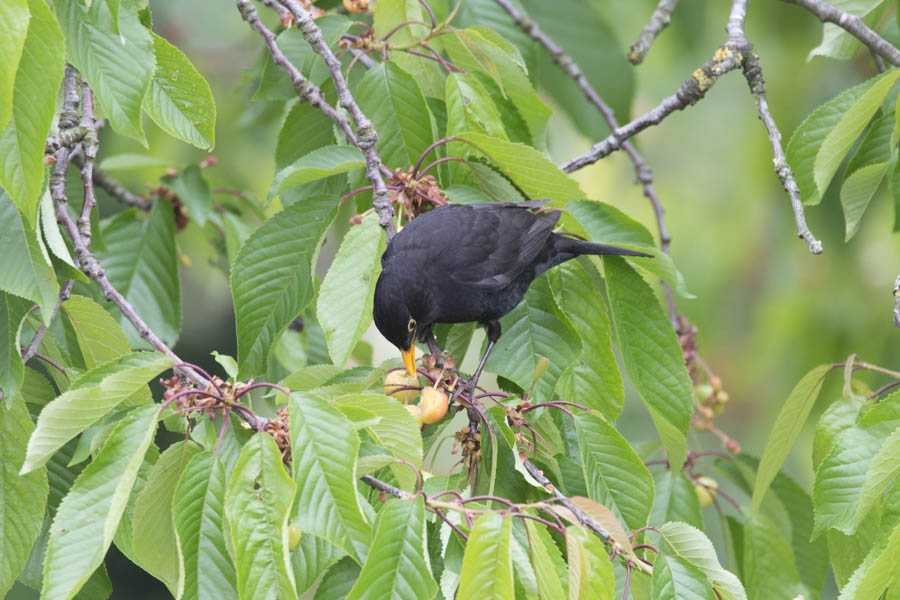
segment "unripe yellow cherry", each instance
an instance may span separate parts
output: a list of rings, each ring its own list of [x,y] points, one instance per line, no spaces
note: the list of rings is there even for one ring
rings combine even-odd
[[[446,393],[433,387],[427,387],[422,390],[421,398],[418,405],[422,418],[422,423],[431,424],[438,422],[447,413],[449,400]]]
[[[384,380],[383,390],[385,394],[394,398],[405,404],[407,404],[415,399],[419,395],[419,390],[414,389],[395,391],[399,388],[411,386],[419,386],[418,378],[409,376],[402,370],[396,370],[388,373]]]

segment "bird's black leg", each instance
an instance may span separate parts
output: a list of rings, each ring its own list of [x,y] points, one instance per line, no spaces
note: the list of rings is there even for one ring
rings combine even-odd
[[[488,344],[474,373],[465,383],[456,389],[451,399],[451,402],[457,398],[465,390],[470,400],[473,400],[474,392],[478,381],[488,358],[492,350],[500,336],[501,328],[499,321],[494,320],[483,323],[486,329]]]

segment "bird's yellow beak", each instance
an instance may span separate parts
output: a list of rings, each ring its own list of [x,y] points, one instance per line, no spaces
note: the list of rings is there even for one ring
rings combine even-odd
[[[412,344],[409,349],[405,350],[400,350],[402,355],[404,364],[409,375],[412,377],[416,376],[415,353],[415,344]]]

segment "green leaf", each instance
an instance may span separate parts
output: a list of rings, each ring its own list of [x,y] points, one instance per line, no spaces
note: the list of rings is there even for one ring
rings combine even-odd
[[[875,81],[844,114],[830,132],[826,135],[816,156],[814,166],[814,178],[819,194],[823,194],[842,161],[887,95],[900,76],[900,69],[892,69],[877,77]]]
[[[378,135],[376,147],[385,166],[404,169],[416,162],[419,156],[434,140],[430,114],[424,97],[415,79],[393,62],[383,62],[370,69],[359,83],[355,92],[360,108],[371,120]]]
[[[869,469],[873,460],[888,442],[895,449],[899,445],[900,431],[900,394],[894,394],[874,407],[862,416],[856,426],[845,430],[839,436],[835,445],[819,466],[813,490],[813,501],[815,509],[815,524],[813,538],[829,528],[834,528],[848,535],[852,535],[890,482],[895,471],[900,471],[895,455],[891,458],[882,457],[876,471],[872,473],[866,496],[861,495],[869,476]],[[888,457],[893,449],[888,448]]]
[[[203,227],[212,214],[212,199],[209,185],[203,176],[201,167],[197,165],[191,165],[179,173],[173,178],[164,179],[171,187],[183,204],[187,207],[189,215],[199,226]]]
[[[615,593],[615,583],[613,567],[605,547],[599,538],[586,531],[580,526],[569,526],[566,530],[566,545],[568,561],[569,583],[569,600],[589,600],[597,598],[613,598]]]
[[[473,26],[443,37],[442,41],[450,58],[453,63],[471,73],[481,72],[494,81],[503,95],[510,99],[525,123],[536,148],[544,149],[547,123],[552,111],[536,92],[523,63],[522,57],[517,53],[510,53],[505,40],[514,38],[521,30],[512,22],[501,8],[489,3],[473,3],[460,12],[473,11],[473,21],[490,27]],[[499,43],[497,34],[492,28],[497,23],[508,23]]]
[[[830,365],[826,364],[814,368],[803,377],[794,388],[778,414],[762,455],[752,496],[752,512],[757,511],[771,482],[780,469],[787,455],[797,438],[817,398],[825,377],[831,369]]]
[[[890,164],[886,162],[872,165],[868,165],[857,170],[843,182],[840,195],[846,225],[845,242],[850,240],[858,230],[864,213],[889,168]]]
[[[383,598],[419,600],[429,600],[437,594],[437,585],[432,577],[429,566],[425,558],[425,512],[422,497],[411,501],[396,499],[388,501],[379,513],[371,545],[378,550],[370,553],[355,584],[347,596],[348,600],[367,599],[379,600]]]
[[[894,203],[894,221],[893,232],[900,231],[900,166],[900,161],[894,161],[894,162],[891,168],[890,187]]]
[[[48,250],[66,265],[62,267],[60,277],[72,278],[85,283],[90,283],[89,278],[77,268],[57,224],[54,206],[49,189],[45,189],[41,197],[39,205],[39,214],[40,226],[37,230],[39,240],[43,241]]]
[[[24,459],[27,442],[34,426],[23,401],[14,400],[11,395],[3,399],[6,407],[0,408],[0,454],[3,458],[0,465],[0,551],[4,557],[0,564],[0,595],[5,596],[25,565],[31,548],[41,531],[48,494],[47,470],[40,469],[23,476],[18,475],[19,468]]]
[[[830,404],[822,413],[817,423],[813,443],[813,466],[816,470],[833,447],[840,433],[856,423],[857,417],[864,400],[857,395],[844,396]]]
[[[456,136],[459,140],[468,142],[473,148],[485,156],[507,177],[511,180],[530,198],[552,198],[556,203],[564,204],[572,200],[579,200],[585,197],[578,183],[560,170],[546,155],[531,147],[475,132],[466,132]]]
[[[378,217],[373,213],[364,218],[361,224],[352,227],[345,237],[324,279],[318,295],[316,313],[325,334],[330,357],[335,365],[343,366],[362,335],[371,325],[374,288],[381,270],[380,257],[384,249],[384,237],[378,222]]]
[[[892,598],[891,593],[896,594],[895,586],[899,583],[897,575],[897,565],[900,560],[900,522],[896,522],[885,542],[874,546],[867,557],[856,571],[842,591],[839,600],[862,599],[873,599],[882,597],[882,593],[891,585],[890,591],[886,598]]]
[[[184,54],[180,50],[158,35],[153,34],[153,49],[156,60],[156,69],[143,100],[143,107],[152,120],[166,132],[175,137],[202,149],[211,150],[215,142],[215,123],[216,111],[215,102],[208,83]]]
[[[365,160],[360,150],[353,146],[331,145],[314,150],[298,159],[292,164],[284,168],[276,174],[275,179],[277,185],[276,192],[281,192],[289,188],[357,169],[365,167]]]
[[[646,526],[654,497],[654,486],[653,479],[641,460],[623,437],[608,423],[600,417],[589,414],[579,414],[575,421],[582,460],[590,498],[616,511],[630,530]]]
[[[51,265],[41,246],[34,229],[25,225],[16,207],[6,193],[0,190],[0,255],[7,257],[3,269],[0,269],[0,290],[32,301],[40,306],[40,313],[44,323],[48,325],[60,290]]]
[[[800,583],[800,578],[795,563],[793,550],[782,530],[773,521],[762,514],[748,515],[744,521],[743,552],[744,562],[743,571],[745,575],[743,581],[747,588],[748,598],[762,600],[784,595],[790,597],[806,593],[805,589]]]
[[[25,369],[20,352],[20,335],[21,327],[25,317],[28,313],[29,307],[25,301],[15,296],[0,291],[0,386],[7,409],[13,405],[12,401],[19,393],[23,385],[25,376]]]
[[[317,588],[314,596],[314,600],[345,600],[360,572],[360,567],[349,557],[345,557],[329,568],[321,580]]]
[[[628,122],[634,87],[634,69],[623,52],[624,45],[617,37],[618,29],[595,4],[582,0],[557,0],[553,2],[542,2],[538,0],[524,0],[522,4],[530,17],[534,19],[544,33],[559,44],[566,55],[578,65],[585,79],[612,110],[620,123]],[[591,139],[601,139],[608,134],[609,128],[595,105],[587,99],[581,88],[570,76],[557,66],[547,51],[541,51],[538,73],[542,89],[546,90],[562,108],[576,128]]]
[[[12,114],[14,86],[17,68],[21,59],[29,25],[30,15],[28,0],[10,0],[0,5],[0,53],[5,59],[0,65],[0,129],[5,129]]]
[[[721,567],[714,548],[708,538],[699,530],[685,523],[669,522],[659,528],[660,536],[665,543],[664,552],[678,557],[699,570],[711,580],[715,589],[723,600],[746,600],[747,596],[743,587],[735,575]]]
[[[683,472],[675,472],[667,469],[653,471],[655,498],[649,520],[650,525],[658,526],[668,521],[681,521],[698,528],[702,528],[703,522],[698,497],[693,484]]]
[[[566,567],[558,547],[546,528],[529,519],[523,519],[528,536],[531,561],[533,566],[541,598],[565,598],[568,594],[566,588],[568,580],[560,577],[560,573],[566,574]]]
[[[516,383],[524,390],[531,389],[532,377],[539,360],[543,357],[551,359],[546,371],[534,386],[534,397],[541,401],[549,400],[558,381],[564,370],[580,356],[580,340],[570,326],[560,317],[549,287],[547,277],[541,277],[533,282],[522,301],[508,314],[500,320],[503,333],[492,352],[486,365],[486,370],[500,374]]]
[[[316,584],[323,572],[345,555],[340,549],[319,537],[304,531],[299,543],[291,552],[291,560],[298,593],[302,595]],[[357,563],[352,563],[355,567]]]
[[[173,505],[174,524],[178,548],[178,555],[183,565],[183,597],[201,600],[225,600],[237,597],[234,567],[227,550],[224,526],[224,505],[226,482],[225,464],[211,451],[206,451],[192,458],[183,472],[175,490]]]
[[[786,158],[794,173],[804,204],[819,204],[824,192],[819,191],[814,174],[814,166],[819,151],[825,139],[837,125],[852,106],[870,89],[878,78],[873,78],[849,89],[816,109],[801,123],[793,133],[786,149]]]
[[[244,445],[230,478],[225,496],[224,507],[234,551],[238,596],[242,598],[276,598],[287,600],[297,597],[289,556],[288,539],[288,527],[291,506],[297,487],[286,472],[279,449],[270,435],[260,431]]]
[[[60,505],[53,522],[44,565],[44,579],[41,598],[70,598],[87,582],[94,570],[101,564],[118,525],[145,454],[155,434],[159,406],[149,405],[135,408],[118,423],[98,455],[81,473]]]
[[[471,131],[481,132],[502,139],[507,139],[499,112],[488,92],[477,78],[469,74],[450,73],[446,79],[447,135],[451,136],[458,132]]]
[[[570,261],[550,270],[547,275],[556,302],[582,340],[583,349],[580,357],[568,367],[561,377],[557,390],[562,399],[587,406],[600,412],[610,421],[614,421],[621,413],[624,402],[624,388],[619,370],[612,352],[608,308],[602,293],[602,281],[590,261]]]
[[[352,394],[338,397],[334,402],[337,407],[343,409],[350,407],[365,409],[379,418],[376,423],[365,426],[374,442],[388,450],[395,458],[407,461],[419,468],[423,462],[423,448],[420,427],[401,403],[396,399],[379,394]],[[415,473],[406,465],[396,465],[392,470],[403,488],[411,488],[416,480]]]
[[[231,287],[235,310],[240,378],[244,379],[265,372],[270,351],[278,337],[313,298],[312,268],[325,233],[337,214],[339,204],[334,197],[314,197],[293,204],[264,223],[243,244],[233,265],[231,275]]]
[[[102,364],[115,359],[130,351],[128,340],[120,327],[105,309],[89,298],[75,294],[62,304],[61,310],[65,315],[75,334],[80,352],[86,369],[92,369]]]
[[[488,513],[480,516],[473,524],[465,550],[457,595],[460,598],[487,598],[512,600],[514,596],[513,574],[510,547],[511,543],[511,517],[504,517],[497,513]]]
[[[155,72],[154,44],[150,33],[140,22],[136,11],[129,7],[114,16],[106,2],[92,2],[89,6],[67,0],[53,0],[66,37],[68,59],[85,78],[102,106],[111,125],[117,132],[135,139],[146,146],[146,141],[141,122],[142,103]]]
[[[676,556],[670,556],[662,555],[654,564],[651,586],[651,599],[656,600],[712,600],[716,598],[708,577],[701,571],[686,561]]]
[[[62,77],[65,57],[64,41],[56,19],[43,0],[29,0],[26,12],[27,31],[24,41],[19,41],[21,35],[22,1],[4,2],[0,22],[4,30],[0,35],[4,41],[0,53],[3,57],[4,67],[0,74],[0,127],[4,130],[0,136],[0,183],[22,212],[26,221],[32,224],[36,223],[37,205],[44,177],[43,155],[45,142],[55,115],[57,94]],[[12,54],[5,54],[8,48]],[[27,15],[30,9],[30,21]]]
[[[177,341],[181,325],[181,291],[177,267],[177,257],[174,235],[174,219],[172,207],[166,202],[157,202],[149,216],[134,208],[120,213],[104,224],[103,233],[106,251],[96,250],[95,254],[107,272],[108,280],[133,306],[150,327],[167,345],[172,346]],[[118,309],[110,307],[110,311],[116,316],[131,345],[135,347],[148,347],[133,326]]]
[[[294,479],[297,483],[298,492],[294,506],[293,524],[334,544],[362,564],[368,551],[371,529],[363,514],[356,489],[356,458],[360,442],[349,420],[337,409],[324,400],[309,394],[294,392],[290,399],[290,426]]]
[[[329,78],[329,73],[322,59],[304,39],[301,31],[294,27],[281,32],[276,38],[277,44],[288,60],[306,76],[313,85],[320,86]],[[269,57],[264,65],[259,87],[253,97],[254,100],[290,100],[297,97],[297,93],[285,71]],[[315,20],[322,32],[323,40],[334,51],[338,51],[337,43],[352,23],[344,15],[326,15]]]
[[[643,279],[620,258],[609,256],[603,258],[611,309],[624,364],[630,380],[640,395],[651,416],[665,448],[669,463],[676,466],[683,463],[686,453],[686,436],[693,410],[693,389],[674,330],[653,292]]]
[[[807,62],[817,55],[842,60],[850,59],[863,47],[860,41],[841,27],[831,23],[823,23],[823,38],[821,43],[810,51],[807,57]],[[885,4],[884,0],[834,0],[831,4],[840,10],[862,18],[866,26],[875,28],[882,13]]]
[[[44,464],[54,452],[79,433],[99,420],[110,411],[145,385],[148,381],[173,364],[172,358],[155,352],[134,352],[102,365],[84,374],[73,382],[70,389],[50,403],[41,411],[36,428],[29,441],[27,456],[22,472],[27,473]]]
[[[179,442],[166,449],[154,465],[147,481],[136,500],[132,520],[132,533],[133,555],[136,563],[143,569],[164,583],[177,598],[184,588],[183,557],[179,553],[174,523],[173,502],[176,487],[187,464],[200,450],[195,444]]]

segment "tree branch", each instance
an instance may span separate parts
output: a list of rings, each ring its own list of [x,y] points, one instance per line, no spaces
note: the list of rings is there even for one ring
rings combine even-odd
[[[34,336],[25,350],[22,354],[22,362],[26,363],[37,354],[37,350],[43,338],[47,331],[47,326],[42,323],[39,327]],[[56,303],[50,317],[51,322],[60,309],[63,302],[69,299],[74,280],[68,280],[63,286],[60,292]]]
[[[802,6],[815,15],[820,21],[832,23],[843,29],[855,37],[874,53],[895,66],[900,66],[900,50],[888,42],[865,24],[861,18],[846,12],[822,0],[782,0],[786,2]]]
[[[85,80],[82,80],[82,115],[80,125],[85,132],[82,144],[84,157],[82,162],[81,175],[83,182],[84,195],[81,213],[77,221],[77,226],[80,234],[85,241],[85,245],[89,246],[91,238],[90,214],[96,203],[94,192],[93,172],[94,164],[99,147],[98,132],[93,110],[93,95]]]
[[[678,4],[678,0],[661,0],[651,16],[649,21],[643,29],[636,42],[631,45],[628,59],[632,64],[637,65],[641,63],[658,35],[670,24],[671,17]]]
[[[749,43],[744,34],[744,25],[748,0],[734,0],[726,30],[729,36],[729,43],[742,48],[743,59],[742,64],[743,72],[751,93],[757,105],[758,116],[766,128],[773,154],[774,169],[790,199],[797,227],[798,237],[805,240],[811,254],[821,254],[823,250],[822,243],[812,234],[807,225],[798,186],[792,171],[787,162],[781,142],[782,137],[768,107],[765,84],[758,55],[753,45]]]
[[[795,178],[785,158],[781,142],[781,136],[768,107],[764,82],[758,56],[753,46],[744,36],[744,24],[749,0],[733,0],[726,28],[729,40],[717,49],[712,58],[692,73],[692,77],[684,82],[677,92],[664,100],[654,109],[622,127],[617,128],[604,140],[594,145],[590,151],[572,159],[561,166],[562,170],[569,173],[589,165],[623,147],[626,140],[652,125],[656,125],[673,112],[694,104],[701,99],[718,78],[728,72],[741,67],[757,105],[758,115],[766,128],[773,151],[775,170],[790,198],[798,230],[798,236],[806,241],[812,254],[822,253],[822,243],[812,235],[807,225]],[[806,2],[810,0],[796,0]]]
[[[327,102],[320,89],[315,86],[286,58],[277,45],[275,36],[260,20],[256,8],[247,0],[236,0],[237,7],[243,19],[263,37],[275,63],[282,67],[288,74],[301,101],[309,101],[312,106],[318,108],[336,123],[344,133],[350,143],[361,150],[366,160],[366,177],[373,186],[373,205],[389,242],[396,233],[393,222],[393,211],[387,189],[380,171],[382,163],[375,149],[377,135],[371,123],[358,107],[341,72],[341,64],[325,43],[320,28],[316,25],[309,12],[298,3],[288,0],[279,2],[279,8],[287,9],[292,15],[305,40],[323,58],[338,91],[339,105],[348,111],[356,129],[355,133],[346,118]],[[277,10],[275,0],[263,0],[264,4]]]
[[[125,317],[136,329],[141,337],[157,350],[171,358],[178,366],[174,368],[203,389],[211,383],[183,362],[152,330],[140,316],[134,308],[110,282],[103,267],[89,249],[90,206],[82,211],[79,221],[87,225],[87,237],[69,212],[66,185],[66,179],[70,155],[73,150],[70,146],[60,144],[54,154],[56,162],[49,181],[49,190],[54,203],[57,221],[72,242],[74,257],[79,268],[99,286],[107,300],[115,303]],[[72,66],[67,63],[63,82],[64,100],[59,119],[59,131],[63,132],[79,126],[76,108],[78,100],[78,74]],[[88,132],[93,124],[95,134],[96,126],[93,122],[93,109],[91,92],[85,82],[83,86],[84,110],[80,125]],[[250,415],[241,415],[254,429],[261,430],[268,420]],[[85,206],[89,203],[88,194],[92,192],[93,177],[83,171],[86,189]],[[96,146],[93,150],[86,150],[85,164],[91,164],[97,152]],[[98,142],[89,142],[86,133],[85,144]],[[64,288],[71,287],[69,281]],[[67,139],[61,135],[59,139]],[[62,295],[58,305],[62,302]]]
[[[324,41],[321,30],[314,21],[310,13],[297,0],[277,0],[292,13],[304,38],[322,58],[331,75],[338,93],[339,105],[349,112],[356,128],[357,140],[356,146],[362,151],[366,161],[366,177],[373,186],[373,206],[379,217],[379,223],[386,233],[388,243],[396,233],[393,222],[393,212],[388,191],[381,175],[382,162],[376,150],[377,134],[371,122],[358,106],[350,91],[349,87],[342,74],[342,65]],[[273,0],[263,0],[268,3]]]
[[[152,209],[153,205],[150,201],[132,192],[126,188],[117,180],[111,176],[105,171],[94,166],[92,170],[92,177],[94,185],[102,189],[110,196],[116,200],[126,205],[135,207],[143,211],[148,212]],[[83,168],[84,160],[80,154],[70,155],[70,161],[80,168]]]
[[[555,63],[574,80],[590,102],[600,111],[611,130],[615,132],[619,127],[613,111],[602,99],[599,94],[591,85],[573,59],[565,54],[563,49],[541,30],[538,25],[517,9],[510,0],[494,0],[510,15],[514,22],[534,40],[546,49]],[[643,158],[630,142],[624,141],[621,147],[628,155],[634,165],[636,176],[635,182],[642,185],[644,194],[652,204],[660,238],[660,246],[663,252],[668,254],[671,239],[664,221],[664,210],[661,204],[653,183],[652,171]],[[662,282],[666,294],[669,317],[673,325],[677,330],[677,315],[671,288],[667,282]],[[672,8],[678,3],[674,0]]]

